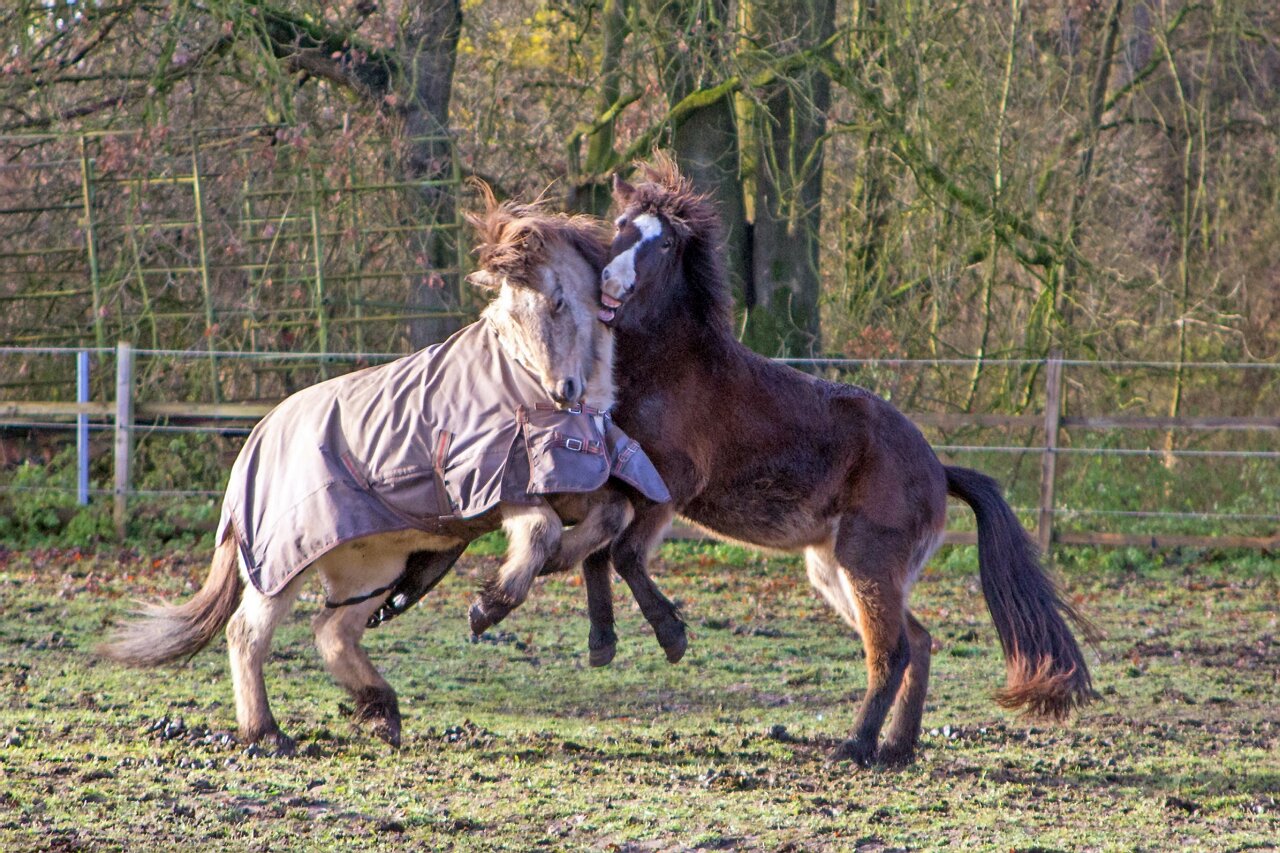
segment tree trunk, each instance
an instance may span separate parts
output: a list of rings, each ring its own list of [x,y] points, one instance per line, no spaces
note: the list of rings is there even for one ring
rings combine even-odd
[[[402,100],[406,139],[405,178],[421,182],[416,220],[425,230],[418,239],[425,270],[410,283],[409,306],[416,313],[443,313],[459,311],[460,281],[454,148],[449,128],[449,111],[456,51],[462,20],[460,0],[424,0],[408,5],[400,30],[398,49],[401,73],[396,83],[397,96]],[[430,316],[412,320],[409,325],[410,344],[416,349],[444,339],[461,325],[457,316]]]
[[[826,131],[826,111],[830,103],[830,78],[814,63],[766,90],[764,101],[750,109],[753,160],[754,210],[752,277],[746,290],[747,320],[744,329],[744,343],[767,355],[808,355],[820,352],[819,313],[819,256],[823,167],[822,147]],[[788,52],[812,48],[829,39],[834,32],[835,0],[759,0],[750,4],[748,29],[758,43],[789,46]]]
[[[630,30],[627,18],[628,0],[606,0],[602,10],[603,46],[599,83],[598,116],[593,126],[575,132],[569,143],[570,171],[578,175],[570,191],[567,204],[569,209],[605,217],[612,202],[609,174],[618,164],[618,156],[614,148],[616,117],[623,105],[621,88],[622,80],[621,54],[625,40]],[[587,144],[586,158],[580,169],[577,165],[580,142],[585,135]]]
[[[746,210],[741,177],[738,123],[731,92],[719,96],[680,115],[672,122],[670,144],[682,173],[702,192],[709,194],[716,202],[724,228],[726,269],[739,305],[744,305],[745,285],[749,278],[750,253]],[[723,36],[729,25],[730,3],[726,0],[693,0],[682,5],[661,7],[668,31],[674,36],[661,47],[661,78],[672,108],[695,91],[724,79],[727,66]]]

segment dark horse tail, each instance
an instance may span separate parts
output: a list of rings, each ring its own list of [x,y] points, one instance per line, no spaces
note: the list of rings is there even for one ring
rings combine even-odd
[[[1001,641],[1007,668],[1007,686],[996,694],[996,701],[1005,708],[1024,708],[1032,714],[1062,719],[1074,708],[1096,699],[1085,661],[1064,614],[1091,636],[1094,630],[1060,596],[1054,582],[1042,566],[1034,543],[1017,519],[994,480],[978,471],[957,467],[945,467],[947,491],[970,505],[977,519],[980,578],[985,599]]]
[[[224,540],[215,550],[209,574],[202,587],[192,599],[180,605],[162,604],[146,604],[135,614],[136,618],[117,627],[109,638],[95,649],[99,655],[123,663],[136,666],[156,666],[192,656],[206,646],[225,626],[239,604],[243,587],[238,568],[236,539],[229,531]]]

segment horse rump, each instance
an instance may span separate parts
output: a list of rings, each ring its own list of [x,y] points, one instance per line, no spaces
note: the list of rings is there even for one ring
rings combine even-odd
[[[200,590],[188,601],[182,604],[144,603],[133,619],[117,626],[103,643],[95,648],[98,655],[124,664],[146,667],[157,666],[193,656],[221,632],[240,603],[243,584],[238,567],[236,539],[229,530],[223,541],[215,550],[209,574]]]
[[[1061,596],[1053,580],[1042,565],[1036,548],[991,477],[970,469],[949,466],[945,468],[948,492],[969,504],[977,516],[979,573],[986,603],[998,633],[1006,661],[1007,685],[995,695],[998,703],[1005,708],[1022,708],[1035,716],[1064,719],[1072,709],[1097,699],[1086,663],[1065,616],[1081,628],[1090,640],[1097,632]]]

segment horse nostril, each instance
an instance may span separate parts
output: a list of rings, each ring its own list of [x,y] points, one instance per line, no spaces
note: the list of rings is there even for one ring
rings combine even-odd
[[[576,379],[570,378],[562,381],[558,384],[555,395],[557,402],[569,404],[574,403],[578,401],[580,388]]]
[[[606,267],[602,272],[602,282],[609,282],[612,278],[612,274],[610,268]]]

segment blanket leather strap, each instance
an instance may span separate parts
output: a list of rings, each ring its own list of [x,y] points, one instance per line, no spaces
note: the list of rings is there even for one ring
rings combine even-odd
[[[335,602],[326,599],[324,603],[325,607],[331,609],[358,604],[369,600],[379,595],[384,594],[392,590],[403,578],[403,574],[390,583],[384,586],[376,588],[368,593],[352,597],[341,601]]]
[[[580,414],[584,413],[592,416],[608,414],[606,412],[586,405],[577,405],[567,409],[557,406],[545,403],[536,403],[534,409],[540,411],[557,411],[564,412],[568,414]]]

